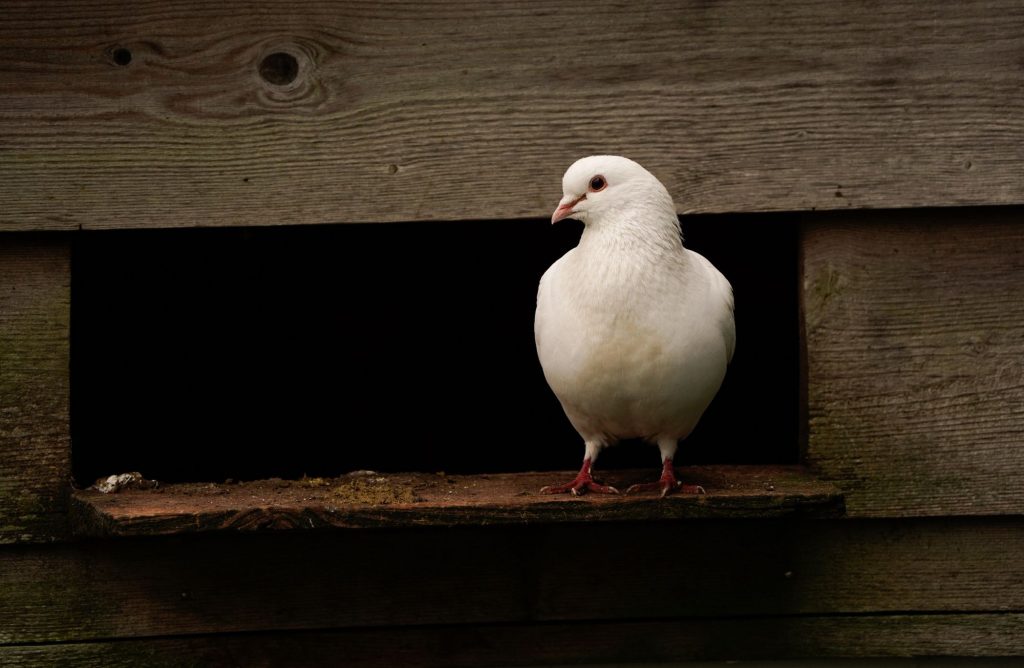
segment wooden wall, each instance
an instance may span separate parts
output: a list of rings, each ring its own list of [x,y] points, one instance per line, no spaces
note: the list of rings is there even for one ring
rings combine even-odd
[[[1024,349],[1024,228],[1018,225],[1024,196],[1023,6],[1018,2],[801,2],[565,3],[247,3],[176,2],[8,3],[0,14],[0,540],[0,584],[0,665],[317,664],[343,657],[354,665],[495,665],[859,656],[1012,656],[1024,654],[1022,353]],[[804,460],[845,491],[848,518],[820,520],[714,520],[671,523],[195,536],[82,541],[69,532],[69,338],[74,229],[496,219],[546,216],[558,198],[560,173],[577,156],[598,152],[628,153],[665,179],[683,212],[801,211],[807,428]]]
[[[0,240],[0,543],[49,541],[66,537],[70,467],[69,378],[70,250],[66,235],[4,235]]]
[[[738,520],[639,525],[591,523],[577,526],[273,534],[235,534],[91,541],[55,546],[30,546],[0,552],[0,604],[10,612],[0,629],[0,658],[32,657],[43,665],[68,657],[102,666],[104,654],[118,666],[169,650],[177,661],[246,666],[264,650],[281,665],[296,651],[302,665],[334,662],[342,655],[349,665],[393,665],[399,660],[416,665],[560,665],[576,663],[846,656],[1019,656],[1024,632],[1019,555],[1024,548],[1024,526],[1018,517],[988,519],[772,521]]]
[[[1024,156],[1024,99],[1020,85],[1020,31],[1024,8],[1017,0],[977,0],[953,3],[851,1],[838,8],[819,0],[620,3],[600,0],[581,7],[568,2],[261,2],[184,0],[176,3],[81,1],[8,4],[0,16],[0,88],[3,92],[0,175],[0,229],[49,229],[507,218],[550,215],[564,168],[580,155],[602,152],[629,154],[664,177],[684,211],[717,212],[1020,203],[1024,194],[1018,168]],[[291,54],[298,66],[294,81],[274,85],[259,73],[264,57],[274,53]]]
[[[841,483],[847,494],[847,508],[850,515],[873,517],[1021,514],[1024,510],[1024,478],[1020,474],[1024,456],[1024,210],[961,209],[949,212],[860,213],[806,225],[803,240],[809,434],[808,460]]]

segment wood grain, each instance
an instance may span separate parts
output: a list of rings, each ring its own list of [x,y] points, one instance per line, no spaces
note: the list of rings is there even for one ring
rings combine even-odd
[[[539,488],[554,481],[571,480],[575,472],[472,475],[467,476],[414,473],[356,475],[332,479],[276,480],[229,484],[200,483],[167,485],[152,489],[129,489],[107,495],[94,490],[76,491],[73,502],[74,526],[78,535],[158,535],[216,531],[252,531],[290,529],[356,528],[522,524],[609,521],[647,521],[706,518],[831,517],[842,515],[842,497],[832,485],[819,481],[799,466],[733,467],[682,467],[681,474],[688,483],[703,485],[706,495],[677,494],[661,500],[656,494],[571,496],[540,494]],[[622,489],[651,477],[650,471],[610,471],[599,475],[603,480]]]
[[[900,213],[866,219],[856,215],[805,226],[803,242],[809,426],[808,461],[847,491],[847,509],[852,516],[1024,514],[1024,328],[1024,228],[1020,211],[981,211]]]
[[[82,668],[133,668],[137,666],[332,666],[342,656],[346,666],[546,666],[569,665],[593,668],[612,664],[626,668],[652,665],[675,666],[685,660],[741,660],[750,668],[809,668],[813,666],[848,668],[849,661],[827,661],[837,657],[865,657],[877,660],[855,664],[871,668],[905,668],[909,665],[1008,668],[1019,665],[1019,659],[972,659],[963,657],[1013,657],[1024,653],[1024,614],[953,614],[945,615],[889,615],[862,617],[813,617],[794,619],[691,620],[537,625],[474,625],[397,629],[371,629],[216,636],[50,645],[0,647],[0,662],[9,667],[72,665]],[[912,664],[877,657],[913,657],[958,656],[955,664],[918,659]],[[814,659],[813,663],[778,662],[777,658]],[[724,667],[729,664],[701,664],[692,668]]]
[[[839,8],[821,1],[653,2],[641,6],[598,0],[582,11],[570,3],[367,3],[318,0],[261,3],[257,13],[247,1],[7,3],[0,20],[0,230],[294,224],[337,222],[547,217],[560,196],[560,176],[572,159],[599,151],[628,154],[647,165],[668,184],[681,211],[717,212],[1023,203],[1024,91],[1020,85],[1024,8],[1017,0],[975,0],[961,3],[853,2]],[[258,72],[266,55],[284,52],[296,58],[298,78],[286,85],[269,84]]]
[[[69,243],[65,237],[12,235],[0,235],[0,543],[50,540],[66,535],[68,498],[70,490],[69,374],[70,257]]]
[[[758,616],[872,615],[1024,612],[1024,520],[998,517],[990,520],[827,520],[773,521],[719,520],[649,523],[592,523],[547,526],[205,535],[96,541],[0,551],[0,610],[0,645],[222,633],[437,625],[727,618]]]

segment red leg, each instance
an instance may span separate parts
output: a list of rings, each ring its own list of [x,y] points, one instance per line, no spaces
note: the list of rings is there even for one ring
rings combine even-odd
[[[594,481],[591,474],[591,460],[589,457],[584,459],[582,467],[576,477],[569,483],[562,485],[553,485],[543,487],[539,492],[547,494],[554,494],[570,492],[575,496],[579,496],[587,491],[598,493],[611,494],[619,494],[618,490],[614,487],[599,484]]]
[[[627,494],[661,490],[660,496],[664,497],[674,490],[678,490],[684,493],[693,494],[701,494],[706,493],[702,486],[696,485],[683,484],[677,480],[675,475],[672,458],[666,457],[663,462],[663,470],[660,478],[657,482],[636,484],[627,489]]]

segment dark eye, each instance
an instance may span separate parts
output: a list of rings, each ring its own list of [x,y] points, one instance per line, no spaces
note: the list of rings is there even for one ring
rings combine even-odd
[[[594,177],[590,180],[589,187],[590,191],[595,192],[603,190],[606,187],[607,183],[602,176],[599,175]]]

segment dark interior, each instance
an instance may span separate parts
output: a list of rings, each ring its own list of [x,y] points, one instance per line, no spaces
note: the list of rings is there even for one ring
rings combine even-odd
[[[79,232],[75,236],[72,296],[72,424],[74,471],[78,484],[88,485],[99,476],[135,470],[163,482],[337,475],[354,469],[477,472],[571,469],[578,467],[583,447],[544,380],[535,355],[532,327],[537,282],[546,267],[576,243],[582,226],[571,220],[553,227],[542,220],[221,229]],[[678,463],[793,463],[798,459],[799,345],[797,305],[797,228],[791,216],[758,214],[735,216],[688,216],[682,219],[688,246],[706,255],[732,282],[736,296],[737,352],[724,386],[677,458]],[[628,444],[605,452],[598,468],[659,467],[654,446]]]

